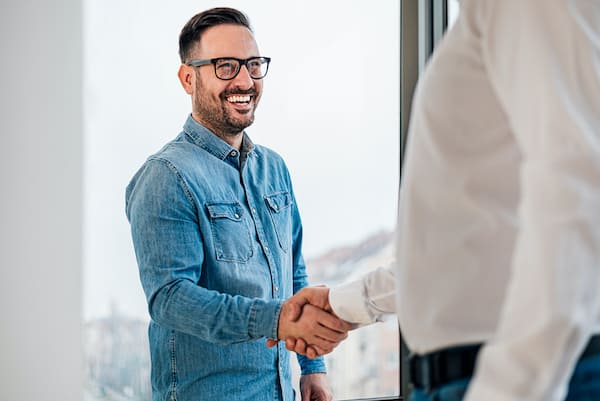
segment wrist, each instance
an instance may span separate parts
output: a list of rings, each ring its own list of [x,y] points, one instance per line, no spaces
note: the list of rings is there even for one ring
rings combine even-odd
[[[258,338],[262,337],[273,338],[277,338],[278,326],[278,316],[279,318],[283,302],[280,300],[271,300],[271,301],[256,299],[250,310],[249,325],[248,330],[251,338]]]

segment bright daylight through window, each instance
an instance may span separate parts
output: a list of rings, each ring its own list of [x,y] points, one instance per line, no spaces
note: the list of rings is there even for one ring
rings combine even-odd
[[[289,168],[304,227],[304,254],[311,284],[337,285],[391,261],[399,174],[399,2],[395,0],[368,1],[346,0],[288,2],[277,0],[253,2],[231,0],[226,4],[244,11],[250,17],[262,55],[272,57],[255,123],[246,130],[253,141],[281,153]],[[150,401],[147,325],[149,319],[124,210],[124,191],[128,181],[145,159],[178,134],[190,109],[189,98],[182,89],[176,75],[179,64],[177,49],[179,31],[188,18],[203,9],[223,4],[215,1],[181,1],[177,2],[117,0],[101,1],[85,0],[85,42],[85,254],[84,321],[86,401],[115,400]],[[399,394],[398,327],[395,317],[388,322],[351,332],[348,339],[327,357],[328,375],[336,400]]]

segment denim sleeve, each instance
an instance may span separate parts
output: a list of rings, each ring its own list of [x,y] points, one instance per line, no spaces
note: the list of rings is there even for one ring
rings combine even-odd
[[[293,206],[292,215],[293,226],[292,230],[293,246],[293,264],[294,268],[293,281],[293,290],[295,294],[298,291],[309,284],[306,271],[305,263],[301,252],[302,246],[302,226],[300,216],[295,198],[292,193],[293,199]],[[297,355],[298,362],[300,366],[302,374],[325,373],[326,369],[324,358],[322,357],[311,359],[301,355]]]
[[[128,187],[126,195],[126,213],[131,225],[131,232],[143,288],[147,299],[150,316],[158,324],[199,337],[206,341],[221,344],[231,344],[265,337],[276,338],[278,317],[282,301],[257,299],[217,292],[197,285],[203,268],[204,253],[196,206],[190,191],[174,166],[168,161],[160,159],[150,159],[136,175]]]

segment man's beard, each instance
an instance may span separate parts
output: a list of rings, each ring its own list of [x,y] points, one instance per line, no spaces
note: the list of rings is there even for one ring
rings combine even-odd
[[[254,107],[245,114],[248,118],[243,119],[233,115],[233,111],[227,109],[226,104],[226,97],[231,91],[221,93],[217,101],[203,90],[198,79],[196,91],[199,95],[193,99],[193,105],[194,113],[198,115],[204,125],[214,133],[218,135],[235,136],[240,133],[254,122]],[[247,91],[237,90],[233,92],[237,94],[252,94],[254,101],[254,105],[256,106],[257,95],[256,90],[252,89]]]

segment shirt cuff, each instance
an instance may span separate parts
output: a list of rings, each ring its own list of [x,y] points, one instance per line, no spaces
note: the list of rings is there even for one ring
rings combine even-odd
[[[297,355],[298,362],[301,368],[301,374],[304,375],[318,373],[327,373],[325,362],[323,357],[320,357],[312,359],[302,355]]]
[[[256,299],[250,309],[250,316],[248,326],[248,333],[251,338],[257,338],[266,337],[272,339],[276,339],[280,312],[284,300],[272,300],[268,301],[259,299]]]
[[[351,323],[361,324],[359,325],[369,324],[376,321],[369,311],[363,281],[357,280],[330,289],[329,296],[329,302],[335,314],[342,319]]]

